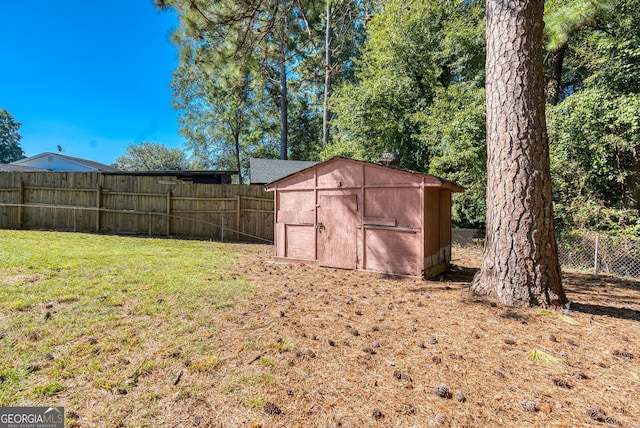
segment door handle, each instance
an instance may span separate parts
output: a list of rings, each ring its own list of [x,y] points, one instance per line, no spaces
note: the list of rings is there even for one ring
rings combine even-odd
[[[324,223],[317,223],[315,226],[316,230],[324,230],[325,228],[326,227],[322,224]]]

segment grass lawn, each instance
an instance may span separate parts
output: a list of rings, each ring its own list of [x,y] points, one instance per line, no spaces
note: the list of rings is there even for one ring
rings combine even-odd
[[[80,407],[82,385],[123,394],[135,387],[140,375],[170,365],[172,358],[191,361],[190,370],[207,371],[217,365],[217,327],[211,323],[210,313],[230,308],[236,298],[249,296],[254,290],[249,280],[234,273],[234,263],[241,255],[229,252],[228,247],[219,243],[62,233],[1,230],[0,236],[0,406],[44,405],[48,398],[72,388],[76,391],[70,405]]]
[[[452,271],[428,281],[306,265],[273,262],[273,246],[22,231],[0,231],[0,406],[64,406],[67,427],[451,427],[615,427],[640,428],[640,327],[640,284],[638,280],[568,271],[562,276],[572,310],[501,306],[471,293],[468,287],[481,262],[481,248],[453,248]]]

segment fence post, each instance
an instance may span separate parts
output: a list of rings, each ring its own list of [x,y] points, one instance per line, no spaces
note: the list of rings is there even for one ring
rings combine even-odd
[[[238,195],[237,198],[237,206],[236,227],[236,241],[239,241],[240,237],[241,219],[241,206],[242,196]]]
[[[24,182],[21,180],[18,184],[19,199],[18,212],[18,218],[19,228],[21,229],[23,228],[24,208],[23,209],[24,201]]]
[[[100,215],[101,195],[101,187],[99,184],[97,187],[96,206],[97,210],[96,211],[96,232],[100,233]]]
[[[598,274],[599,266],[598,254],[599,252],[599,235],[596,235],[595,241],[595,245],[594,264],[594,274],[596,275]]]
[[[167,236],[170,236],[171,218],[171,192],[167,192],[167,200],[166,217],[166,221],[167,233],[166,231]]]
[[[224,242],[224,216],[222,216],[221,219],[221,242]]]

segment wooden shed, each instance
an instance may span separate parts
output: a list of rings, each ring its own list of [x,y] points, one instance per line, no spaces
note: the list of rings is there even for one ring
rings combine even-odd
[[[265,189],[275,192],[275,232],[276,260],[314,263],[328,267],[363,270],[399,275],[428,278],[447,270],[451,255],[451,197],[453,192],[464,192],[463,187],[431,175],[403,170],[392,167],[339,157],[335,157],[268,184]]]

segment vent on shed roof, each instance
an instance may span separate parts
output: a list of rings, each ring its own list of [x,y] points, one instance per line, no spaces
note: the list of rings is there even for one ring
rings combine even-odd
[[[391,166],[397,166],[399,162],[399,160],[398,156],[394,153],[383,153],[379,159],[377,163],[380,165]]]

